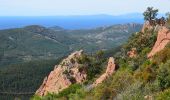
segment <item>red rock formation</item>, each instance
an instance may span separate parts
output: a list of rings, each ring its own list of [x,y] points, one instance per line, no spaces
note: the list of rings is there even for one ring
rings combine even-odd
[[[108,63],[106,71],[106,74],[111,75],[115,70],[116,64],[115,66],[114,58],[112,57],[110,57]]]
[[[143,97],[145,98],[143,99],[148,100],[153,100],[153,96],[147,95]]]
[[[164,49],[165,46],[169,43],[170,39],[170,29],[166,28],[168,27],[162,26],[158,31],[157,41],[156,42],[150,53],[146,56],[148,56],[148,58],[150,58],[155,55],[155,54],[163,49]]]
[[[136,48],[132,48],[130,52],[129,50],[127,53],[128,57],[133,58],[137,56],[137,52]]]
[[[108,77],[113,74],[113,73],[115,70],[116,66],[114,60],[114,58],[112,57],[110,57],[108,63],[107,67],[106,72],[99,77],[92,85],[92,87],[94,87],[101,83]]]
[[[86,76],[87,76],[85,71],[84,70],[80,72],[79,70],[80,66],[81,65],[76,62],[77,58],[81,57],[83,51],[81,50],[79,51],[77,51],[68,56],[67,58],[63,60],[60,64],[55,66],[54,70],[52,71],[51,72],[48,77],[45,77],[45,78],[42,85],[40,87],[36,92],[37,95],[42,96],[46,95],[48,93],[57,93],[70,86],[73,82],[78,83],[80,83],[84,81],[85,79],[86,81]]]

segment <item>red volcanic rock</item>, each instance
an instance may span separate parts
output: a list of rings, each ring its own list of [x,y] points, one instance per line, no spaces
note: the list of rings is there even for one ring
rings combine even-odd
[[[111,75],[115,70],[116,64],[115,66],[114,58],[112,57],[110,57],[108,63],[106,71],[106,74]]]
[[[163,49],[164,49],[165,46],[169,43],[170,39],[170,29],[166,28],[168,27],[162,26],[158,31],[157,41],[156,42],[150,53],[146,56],[148,56],[148,58],[150,58],[155,55],[155,54]]]
[[[113,73],[115,70],[116,66],[114,60],[114,58],[112,57],[110,57],[108,63],[107,67],[106,72],[99,77],[92,85],[94,87],[101,83],[108,77],[113,74]]]
[[[81,51],[83,50],[77,51],[68,56],[67,58],[63,60],[60,64],[55,66],[54,70],[52,71],[51,72],[48,77],[45,77],[45,78],[42,85],[40,87],[36,92],[37,95],[42,96],[46,95],[48,93],[56,93],[56,94],[64,89],[69,87],[73,82],[76,83],[82,83],[85,79],[86,81],[86,77],[87,75],[85,71],[86,70],[81,70],[81,73],[79,70],[80,66],[81,65],[76,62],[77,58],[81,57],[83,51]]]

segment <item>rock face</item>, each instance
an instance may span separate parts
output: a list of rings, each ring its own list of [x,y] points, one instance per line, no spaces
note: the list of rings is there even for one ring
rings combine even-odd
[[[162,26],[158,31],[157,41],[156,42],[150,53],[146,56],[148,56],[148,58],[150,58],[155,55],[155,54],[163,49],[164,49],[164,48],[170,41],[170,29],[166,28],[168,27]]]
[[[108,63],[107,67],[106,72],[99,77],[92,85],[92,87],[96,87],[98,84],[102,83],[105,79],[111,75],[112,75],[116,68],[115,61],[114,63],[114,58],[112,57],[110,57]]]
[[[82,67],[83,65],[77,63],[77,58],[81,57],[81,56],[83,52],[82,50],[78,51],[77,51],[68,56],[67,58],[63,60],[60,64],[55,66],[54,70],[52,71],[51,72],[48,77],[45,77],[45,78],[42,85],[40,87],[36,92],[37,95],[42,96],[46,95],[48,93],[57,93],[68,87],[73,83],[82,83],[85,79],[86,81],[86,75],[87,77],[86,71],[83,69],[80,70],[80,66]]]

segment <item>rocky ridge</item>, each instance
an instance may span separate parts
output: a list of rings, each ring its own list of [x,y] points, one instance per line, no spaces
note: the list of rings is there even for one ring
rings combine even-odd
[[[99,77],[92,85],[92,87],[96,87],[97,85],[101,83],[115,72],[116,68],[116,65],[113,57],[110,57],[108,63],[107,67],[106,72]]]
[[[50,73],[47,78],[46,76],[42,84],[38,90],[37,90],[35,94],[41,96],[47,95],[49,93],[58,93],[64,89],[68,87],[73,83],[81,83],[86,80],[86,75],[87,77],[86,71],[83,69],[80,70],[80,69],[83,65],[77,63],[77,58],[81,57],[83,53],[83,51],[81,50],[79,51],[77,51],[68,56],[67,58],[63,60],[60,64],[55,66],[54,70],[50,72]]]
[[[78,63],[77,59],[81,57],[83,53],[83,51],[82,50],[74,52],[65,59],[58,65],[56,65],[53,71],[52,70],[48,76],[49,77],[45,77],[43,82],[39,89],[37,90],[35,94],[40,96],[44,96],[48,94],[49,93],[53,93],[57,94],[58,93],[64,89],[68,88],[71,84],[78,83],[82,83],[86,80],[87,74],[86,70],[81,66],[83,66],[85,67],[84,65]],[[106,72],[99,77],[91,86],[94,87],[101,83],[115,72],[116,67],[115,62],[113,57],[110,57],[108,63],[107,67]]]

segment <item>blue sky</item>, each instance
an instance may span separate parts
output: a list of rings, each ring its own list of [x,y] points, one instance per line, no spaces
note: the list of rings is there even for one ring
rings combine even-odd
[[[66,15],[91,15],[102,14],[117,15],[131,13],[135,13],[137,12],[142,13],[148,6],[152,6],[159,9],[160,11],[160,13],[170,12],[170,0],[0,0],[0,16],[47,16]]]

